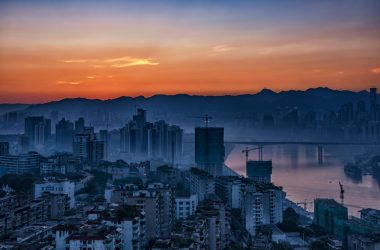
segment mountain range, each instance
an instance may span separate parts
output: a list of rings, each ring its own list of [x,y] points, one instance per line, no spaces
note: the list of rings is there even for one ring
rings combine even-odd
[[[248,115],[258,115],[275,112],[277,108],[298,108],[301,112],[314,111],[321,113],[331,110],[336,110],[343,104],[347,102],[353,102],[355,106],[357,102],[361,100],[366,102],[367,110],[369,107],[369,92],[365,90],[357,92],[345,90],[335,90],[324,87],[306,89],[304,90],[293,90],[277,92],[267,89],[265,89],[255,94],[213,96],[205,96],[181,94],[173,95],[156,95],[149,97],[137,96],[139,97],[131,97],[123,96],[118,98],[105,100],[78,98],[71,98],[39,104],[0,104],[0,113],[5,113],[11,111],[17,111],[26,115],[44,115],[49,117],[54,110],[60,120],[61,116],[71,119],[75,119],[80,116],[84,116],[90,122],[94,124],[100,124],[102,119],[112,123],[112,120],[124,122],[131,117],[136,108],[143,108],[148,110],[148,118],[152,120],[163,119],[173,122],[178,122],[183,123],[185,117],[194,116],[199,116],[207,114],[221,121]]]
[[[265,89],[255,94],[212,96],[207,96],[180,94],[174,95],[156,95],[149,97],[138,96],[134,97],[122,96],[118,98],[105,100],[80,98],[70,98],[39,104],[0,104],[0,112],[2,113],[16,110],[34,113],[43,113],[53,110],[60,112],[72,111],[73,109],[85,111],[102,109],[109,110],[122,110],[140,107],[150,110],[165,110],[174,112],[201,113],[200,110],[210,111],[217,110],[222,110],[227,113],[236,111],[240,114],[240,111],[268,112],[279,107],[297,107],[301,110],[326,110],[338,108],[341,104],[351,101],[355,103],[360,100],[369,101],[369,92],[365,90],[357,92],[345,90],[334,90],[323,86],[318,88],[311,88],[304,91],[300,90],[294,90],[275,92],[269,89]]]

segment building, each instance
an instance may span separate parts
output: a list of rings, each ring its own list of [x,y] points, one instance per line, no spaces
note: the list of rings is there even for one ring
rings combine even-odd
[[[72,152],[72,146],[74,134],[74,124],[64,118],[61,119],[56,125],[55,135],[56,139],[56,148],[58,151],[71,152]]]
[[[33,225],[27,225],[21,228],[11,231],[6,235],[2,239],[0,243],[0,249],[50,249],[50,237],[52,233],[52,230],[55,224],[54,222],[49,223],[45,222],[43,223],[37,223]]]
[[[34,152],[30,152],[26,154],[0,156],[0,169],[4,169],[6,173],[21,174],[38,172],[40,168],[41,157],[38,153]]]
[[[159,211],[160,215],[159,219],[160,231],[160,237],[169,237],[171,233],[172,228],[174,224],[174,220],[176,212],[176,207],[175,202],[174,191],[171,186],[167,184],[157,183],[153,183],[148,185],[147,189],[158,192],[159,198]]]
[[[216,193],[215,192],[215,180],[212,175],[208,174],[207,172],[197,168],[191,168],[189,172],[188,183],[190,194],[196,194],[199,202],[202,202],[208,195]]]
[[[9,155],[9,142],[0,142],[0,156],[4,156]]]
[[[103,149],[103,156],[104,160],[107,160],[108,158],[108,153],[109,139],[108,130],[100,130],[99,133],[99,138],[101,142],[102,140],[104,144]]]
[[[380,140],[380,121],[368,121],[366,130],[367,129],[365,138],[367,139],[374,140]]]
[[[146,110],[141,109],[137,109],[137,113],[133,117],[132,121],[129,121],[124,127],[120,129],[120,151],[131,157],[150,157],[148,158],[163,160],[174,163],[178,161],[182,154],[182,140],[183,132],[181,128],[177,126],[167,124],[164,120],[161,120],[153,123],[147,122],[146,115]]]
[[[227,204],[232,208],[241,209],[242,201],[242,180],[240,177],[236,176],[221,176],[217,178],[216,177],[215,187],[215,191],[218,196]]]
[[[380,225],[375,224],[371,222],[357,218],[352,216],[349,219],[342,222],[342,220],[339,220],[337,224],[338,225],[336,231],[335,229],[335,234],[338,238],[342,240],[346,240],[349,235],[353,235],[368,236],[376,236],[380,237]],[[380,238],[376,238],[379,242]]]
[[[46,145],[50,139],[51,135],[51,121],[50,119],[46,119],[42,116],[32,116],[25,118],[24,134],[29,138],[29,140],[30,144],[34,147],[41,147]]]
[[[8,233],[14,230],[19,229],[23,227],[33,225],[33,224],[43,222],[49,219],[50,207],[49,200],[45,199],[38,199],[27,202],[21,202],[16,200],[11,206],[6,209],[2,209],[0,212],[0,235]]]
[[[370,88],[370,118],[372,121],[376,121],[378,117],[378,113],[377,98],[377,88]]]
[[[208,249],[212,250],[223,249],[228,245],[230,238],[231,218],[229,208],[225,206],[223,201],[214,196],[206,200],[199,205],[194,215],[190,216],[185,220],[182,223],[180,231],[174,233],[182,238],[181,239],[185,240],[187,244],[191,243],[193,249]]]
[[[375,236],[369,236],[353,235],[349,235],[347,241],[347,249],[350,250],[376,250],[380,249],[380,238]]]
[[[59,165],[54,162],[54,161],[49,161],[45,162],[41,162],[40,165],[40,174],[43,175],[55,174],[56,173],[65,175],[66,173],[66,166],[64,165]]]
[[[184,197],[176,197],[175,199],[176,207],[175,212],[176,210],[176,219],[180,219],[183,220],[190,216],[194,214],[197,208],[198,204],[198,198],[196,194],[194,194]]]
[[[131,184],[132,185],[127,185],[120,189],[116,189],[112,191],[111,198],[112,203],[119,203],[124,204],[130,206],[136,206],[145,216],[146,223],[145,227],[146,231],[146,239],[150,240],[160,236],[161,230],[160,232],[161,210],[160,197],[159,193],[155,190],[150,189],[146,190],[140,189],[135,185]]]
[[[360,213],[360,219],[361,219],[367,222],[371,223],[375,225],[379,225],[380,227],[380,210],[369,208],[365,209],[363,209],[359,211]]]
[[[198,167],[202,169],[213,176],[217,176],[222,175],[222,171],[224,163],[225,154],[224,141],[224,128],[212,127],[195,127],[195,161]]]
[[[261,184],[250,187],[243,191],[242,210],[242,214],[245,227],[252,236],[256,234],[256,230],[258,226],[263,225],[271,225],[281,223],[283,219],[283,202],[285,195],[281,188],[277,187],[272,184]]]
[[[173,191],[170,185],[159,183],[152,183],[145,189],[139,189],[136,185],[128,184],[121,188],[112,189],[108,189],[105,191],[105,195],[108,200],[113,203],[119,203],[131,206],[136,206],[146,217],[146,235],[147,241],[157,237],[169,237],[171,232],[172,226],[174,225],[175,211],[175,199]]]
[[[315,199],[314,202],[314,223],[324,228],[329,234],[334,235],[338,235],[338,228],[339,228],[338,224],[342,224],[341,222],[348,220],[348,212],[347,208],[332,199]]]
[[[117,249],[122,249],[122,236],[121,232],[114,227],[109,227],[100,225],[98,226],[93,226],[84,228],[77,232],[70,234],[66,239],[66,249],[72,250],[76,250],[89,249],[94,250]]]
[[[272,161],[248,161],[246,166],[246,170],[247,176],[253,180],[258,182],[269,183],[271,182],[272,166]]]
[[[44,193],[43,193],[41,198],[38,198],[48,201],[49,207],[49,211],[48,218],[52,220],[55,220],[62,219],[66,213],[70,208],[70,201],[69,197],[65,194]]]
[[[76,123],[76,133],[73,140],[73,152],[74,156],[80,157],[86,161],[90,163],[97,163],[104,159],[105,146],[105,142],[101,140],[98,140],[94,132],[94,127],[88,127],[82,126],[82,121],[80,118]],[[101,134],[104,136],[104,133]]]
[[[70,205],[70,209],[75,207],[75,183],[72,181],[66,179],[44,178],[44,180],[40,182],[35,183],[34,186],[34,198],[38,198],[42,196],[45,192],[49,193],[58,194],[64,194],[68,196]]]
[[[138,250],[143,249],[147,242],[146,239],[145,216],[136,206],[120,205],[113,204],[104,210],[99,210],[95,209],[87,212],[89,219],[94,222],[98,221],[109,226],[116,227],[121,233],[121,249],[126,250]]]
[[[56,226],[55,226],[52,231],[53,231],[54,241],[54,246],[56,250],[66,250],[66,238],[70,235],[79,232],[79,226],[75,225],[67,224],[60,224]]]

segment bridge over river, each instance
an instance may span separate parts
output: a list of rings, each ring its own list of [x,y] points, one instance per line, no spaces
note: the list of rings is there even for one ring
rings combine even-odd
[[[343,145],[376,146],[380,146],[380,141],[293,141],[279,140],[277,141],[227,141],[224,143],[229,144],[239,144],[256,146],[261,147],[267,145],[314,145],[317,147],[318,153],[318,162],[321,166],[323,163],[323,147],[329,145]]]

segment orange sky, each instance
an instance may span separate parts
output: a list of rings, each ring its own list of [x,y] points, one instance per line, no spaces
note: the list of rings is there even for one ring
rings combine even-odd
[[[380,85],[380,29],[372,23],[378,18],[371,15],[372,1],[364,1],[358,6],[347,6],[342,12],[342,6],[308,5],[303,4],[294,10],[294,6],[273,7],[260,4],[234,7],[241,11],[238,15],[224,5],[190,6],[117,6],[117,2],[111,2],[106,6],[100,6],[89,0],[79,6],[74,3],[58,6],[43,1],[38,5],[34,6],[22,1],[17,4],[5,1],[1,7],[0,18],[0,102],[14,103],[18,102],[36,103],[69,97],[81,97],[106,99],[126,95],[132,96],[143,95],[187,93],[209,95],[253,93],[265,87],[276,91],[291,89],[306,89],[311,87],[326,86],[333,88],[358,90]],[[341,10],[339,18],[332,7]],[[357,7],[357,12],[351,12],[349,7]],[[278,14],[275,19],[267,16],[274,13]],[[306,13],[294,15],[301,10]]]

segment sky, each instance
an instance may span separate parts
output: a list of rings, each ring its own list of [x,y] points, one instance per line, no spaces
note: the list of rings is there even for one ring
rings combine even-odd
[[[304,89],[322,86],[338,89],[360,90],[375,86],[380,87],[380,0],[328,0],[308,1],[302,0],[192,1],[168,0],[158,1],[150,0],[130,1],[114,0],[100,1],[54,0],[14,1],[0,0],[0,103],[40,103],[58,99],[78,97],[106,99],[122,96],[130,96],[183,93],[205,95],[214,95],[255,93],[266,87],[276,91],[295,89]]]

